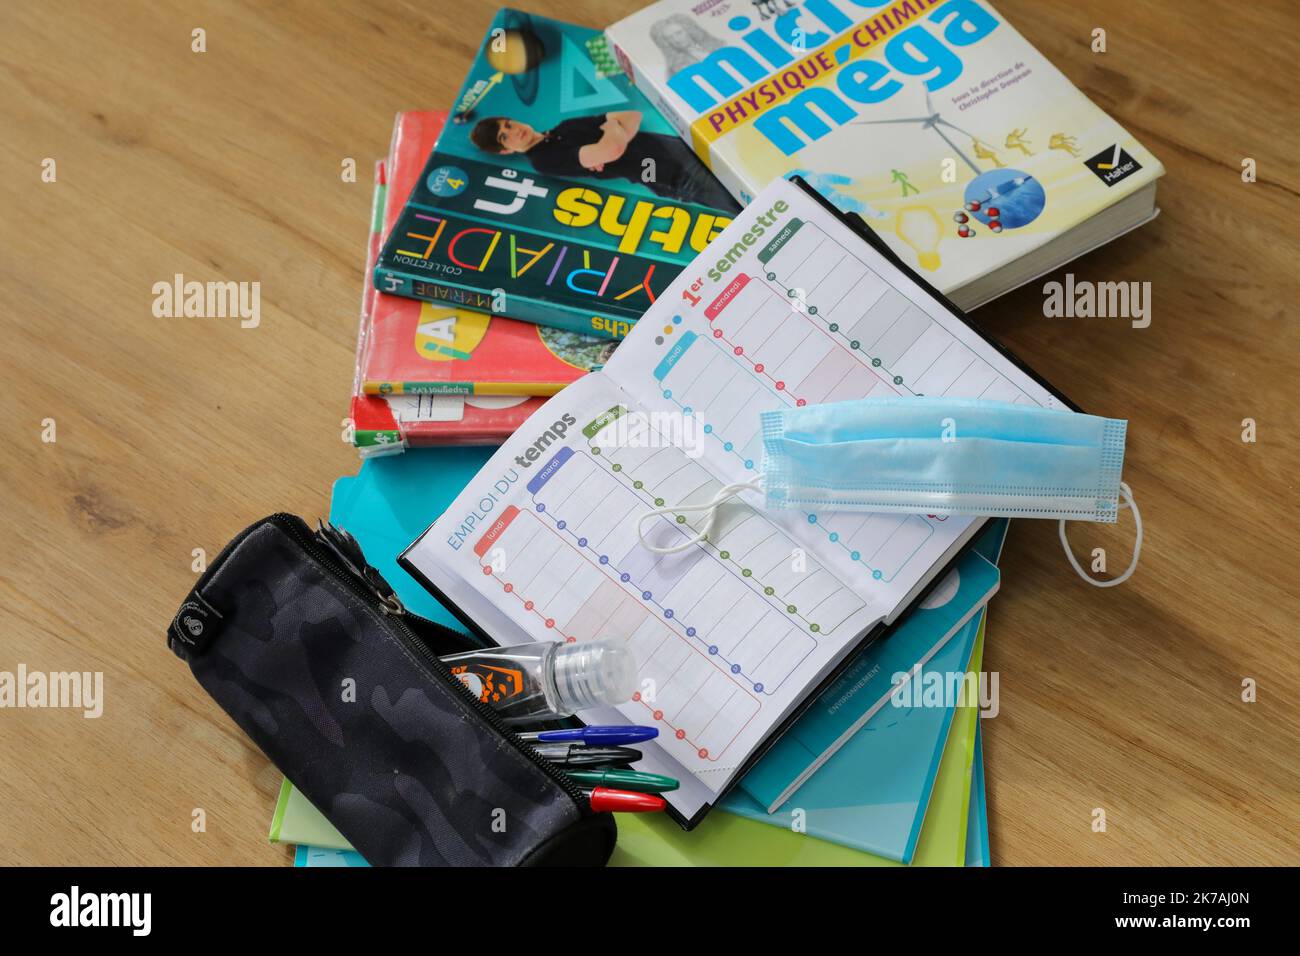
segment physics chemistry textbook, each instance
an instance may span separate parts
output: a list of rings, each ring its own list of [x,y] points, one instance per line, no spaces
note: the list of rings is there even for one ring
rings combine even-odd
[[[588,723],[652,723],[661,733],[644,747],[641,768],[681,779],[681,789],[665,795],[674,818],[687,827],[697,823],[864,645],[887,631],[949,567],[987,519],[761,509],[739,499],[724,506],[709,540],[672,555],[654,554],[639,541],[640,517],[655,507],[708,502],[722,486],[755,480],[764,464],[759,412],[827,402],[915,393],[989,398],[1063,408],[1069,404],[981,333],[812,191],[779,178],[744,209],[711,248],[673,282],[602,369],[565,388],[510,437],[439,519],[404,553],[400,562],[473,631],[499,645],[544,640],[622,639],[633,652],[643,692],[623,706],[579,714]],[[685,512],[644,523],[650,542],[672,546],[693,535],[700,516]]]
[[[724,228],[739,206],[620,71],[600,32],[504,8],[493,19],[446,126],[373,272],[379,291],[484,311],[608,339],[620,339],[677,274]]]
[[[441,305],[375,292],[368,324],[362,322],[359,377],[362,393],[373,395],[431,394],[550,396],[583,374],[601,366],[614,345],[610,341],[544,327],[454,305]],[[408,111],[397,114],[386,169],[387,182],[382,203],[382,236],[372,237],[377,244],[389,234],[416,185],[448,115],[445,111]]]
[[[1154,155],[1090,101],[984,0],[901,0],[872,4],[841,0],[775,1],[770,9],[733,0],[661,0],[614,24],[607,32],[626,71],[742,203],[774,178],[799,174],[846,212],[858,213],[912,266],[962,308],[971,309],[1066,262],[1155,217],[1156,181],[1165,171]]]

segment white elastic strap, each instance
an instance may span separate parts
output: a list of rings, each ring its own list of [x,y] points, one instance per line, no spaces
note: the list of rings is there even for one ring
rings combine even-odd
[[[729,484],[720,488],[711,501],[701,504],[668,506],[647,511],[640,516],[637,526],[638,536],[643,546],[648,550],[657,554],[672,554],[684,551],[707,539],[713,527],[718,507],[745,490],[762,491],[761,478],[752,481]],[[643,528],[646,521],[659,516],[693,512],[706,512],[707,516],[701,530],[692,537],[673,547],[660,547],[652,545],[646,538]]]
[[[1126,483],[1120,482],[1120,491],[1124,501],[1119,507],[1119,511],[1128,506],[1132,510],[1135,524],[1135,541],[1131,560],[1126,570],[1117,577],[1105,580],[1093,578],[1085,572],[1076,558],[1068,542],[1066,530],[1066,520],[1062,519],[1059,524],[1059,536],[1067,558],[1077,574],[1087,582],[1099,588],[1106,588],[1116,586],[1126,581],[1134,572],[1139,560],[1143,538],[1143,527],[1141,517],[1129,487]]]

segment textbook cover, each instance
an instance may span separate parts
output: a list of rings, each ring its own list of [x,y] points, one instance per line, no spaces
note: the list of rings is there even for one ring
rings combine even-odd
[[[382,292],[426,300],[445,306],[470,308],[607,339],[620,339],[681,270],[728,224],[738,205],[619,69],[599,32],[506,8],[496,14],[435,149],[374,268],[374,284]]]
[[[774,178],[800,175],[846,213],[858,213],[911,266],[963,308],[971,308],[1153,217],[1155,181],[1164,171],[1156,157],[1090,101],[984,0],[908,0],[871,4],[839,0],[659,0],[607,29],[621,65],[737,198],[745,202]],[[1115,214],[1093,229],[1066,235],[1108,208]],[[1010,264],[1036,250],[1041,254],[1007,270]]]
[[[365,357],[376,334],[371,317],[383,301],[394,298],[378,293],[368,279],[380,245],[380,223],[387,194],[385,162],[375,163],[371,229],[368,241],[361,307],[356,370],[349,412],[350,438],[362,458],[400,453],[409,447],[449,445],[499,445],[543,403],[544,398],[521,395],[446,395],[415,391],[411,394],[378,396],[364,393]]]
[[[363,338],[359,371],[361,391],[371,395],[435,394],[450,395],[551,395],[580,376],[603,365],[614,345],[609,340],[543,327],[450,304],[440,305],[378,292],[360,330]],[[447,111],[408,111],[397,114],[386,170],[387,180],[382,222],[373,223],[387,237],[415,186],[447,118]],[[383,240],[378,233],[371,238],[376,245]]]

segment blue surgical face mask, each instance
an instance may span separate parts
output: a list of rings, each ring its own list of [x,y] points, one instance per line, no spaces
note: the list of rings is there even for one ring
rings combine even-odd
[[[717,505],[746,490],[763,490],[767,508],[1047,518],[1060,520],[1061,541],[1074,569],[1089,582],[1103,587],[1123,583],[1137,566],[1142,536],[1140,515],[1121,477],[1127,422],[1029,405],[969,399],[903,397],[863,400],[765,412],[761,416],[764,450],[762,480],[725,487],[709,503],[689,509],[709,513],[696,542],[710,531]],[[1074,557],[1065,535],[1066,520],[1115,522],[1120,508],[1132,506],[1138,535],[1131,564],[1121,576],[1103,582],[1087,576]]]
[[[911,397],[861,400],[762,413],[766,503],[767,507],[1018,517],[1040,517],[1106,522],[1116,521],[1127,422],[1028,405],[966,399]]]

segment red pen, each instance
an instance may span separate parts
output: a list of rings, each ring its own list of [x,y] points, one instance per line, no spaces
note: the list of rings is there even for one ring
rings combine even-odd
[[[600,787],[587,788],[583,786],[582,791],[589,799],[591,810],[598,812],[653,812],[662,810],[667,806],[664,798],[658,795]]]

